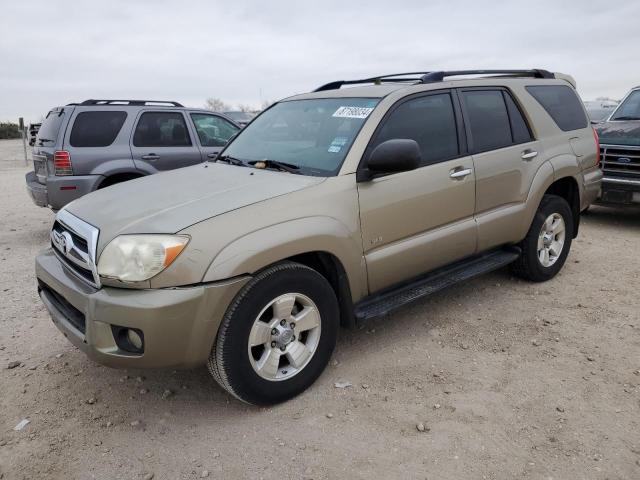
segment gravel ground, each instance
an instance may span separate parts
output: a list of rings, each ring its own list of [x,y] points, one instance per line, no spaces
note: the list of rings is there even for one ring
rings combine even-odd
[[[506,270],[490,274],[417,303],[358,331],[342,331],[331,365],[312,388],[294,400],[273,408],[253,408],[235,401],[214,383],[204,367],[190,371],[118,371],[92,363],[57,331],[36,294],[32,259],[46,245],[53,214],[32,204],[25,190],[21,143],[3,140],[0,144],[0,276],[0,479],[112,479],[271,478],[536,479],[640,479],[640,210],[595,207],[583,220],[580,235],[561,274],[549,283],[533,284],[513,279]],[[23,418],[31,422],[19,432],[13,429]]]

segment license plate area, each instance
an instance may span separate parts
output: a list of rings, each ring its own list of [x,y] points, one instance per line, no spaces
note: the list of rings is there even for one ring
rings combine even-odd
[[[47,170],[46,157],[37,155],[33,156],[34,171],[37,178],[39,182],[43,184],[46,183],[47,174]]]

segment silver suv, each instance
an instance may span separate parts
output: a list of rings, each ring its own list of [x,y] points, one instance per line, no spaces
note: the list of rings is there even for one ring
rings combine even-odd
[[[125,181],[162,171],[193,165],[215,157],[223,147],[241,128],[237,123],[223,115],[209,111],[186,108],[176,102],[136,100],[88,100],[81,103],[57,107],[49,111],[38,133],[33,150],[34,170],[26,175],[27,189],[36,205],[58,210],[68,203],[92,191]]]

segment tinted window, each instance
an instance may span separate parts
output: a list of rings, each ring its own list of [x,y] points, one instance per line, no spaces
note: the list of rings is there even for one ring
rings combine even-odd
[[[64,109],[56,110],[49,111],[38,132],[37,140],[39,144],[53,146],[56,142],[59,131],[64,118]]]
[[[112,144],[120,130],[127,116],[126,112],[120,111],[92,111],[88,112],[82,112],[77,115],[70,135],[70,144],[74,147],[104,147]]]
[[[184,117],[181,113],[163,112],[145,112],[141,116],[134,134],[133,144],[137,147],[158,147],[181,146],[191,146],[191,141],[187,129]]]
[[[213,147],[224,146],[230,138],[238,132],[239,128],[218,116],[206,114],[192,113],[191,117],[194,123],[200,142],[201,146]]]
[[[512,98],[508,93],[504,92],[503,91],[511,124],[513,143],[517,144],[528,142],[532,140],[531,134],[527,124],[520,110]]]
[[[419,144],[422,158],[422,165],[428,165],[458,156],[459,151],[455,116],[451,96],[446,93],[415,98],[404,102],[393,111],[384,122],[371,147],[374,148],[382,142],[392,139],[413,139]]]
[[[617,111],[615,115],[611,120],[640,120],[640,90],[636,90],[629,94]]]
[[[473,149],[476,153],[500,148],[512,144],[511,128],[506,106],[502,91],[477,90],[461,92],[465,104],[472,140]]]
[[[536,99],[552,118],[561,130],[566,131],[579,129],[587,127],[588,123],[584,110],[573,88],[561,85],[538,85],[526,87],[527,91]]]

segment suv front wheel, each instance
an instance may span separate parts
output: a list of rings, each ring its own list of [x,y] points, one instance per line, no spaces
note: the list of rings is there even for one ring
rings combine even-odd
[[[522,255],[512,265],[512,270],[514,274],[531,281],[539,282],[551,279],[559,272],[566,260],[570,249],[573,236],[573,217],[570,206],[564,198],[549,194],[544,196],[537,211],[527,235],[520,245],[522,249]]]
[[[324,370],[335,346],[339,321],[338,303],[334,291],[326,279],[315,270],[294,262],[285,262],[273,266],[256,275],[241,291],[227,310],[208,361],[209,370],[220,385],[239,399],[251,404],[268,405],[284,401],[300,393],[310,386]]]

